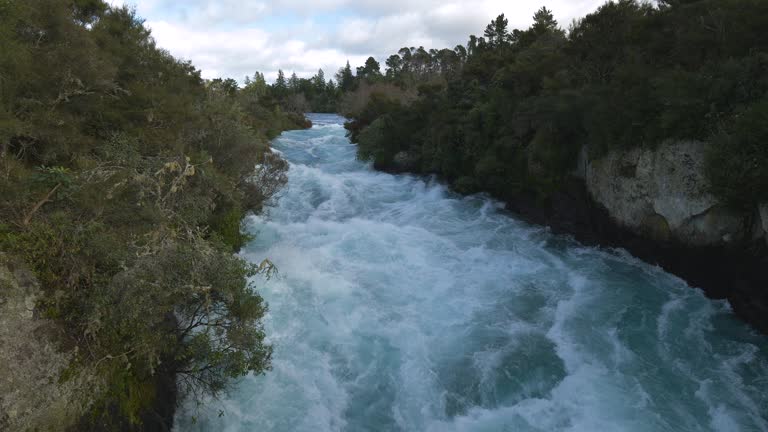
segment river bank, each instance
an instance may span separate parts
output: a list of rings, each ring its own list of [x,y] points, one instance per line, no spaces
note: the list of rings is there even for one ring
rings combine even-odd
[[[506,204],[507,209],[525,221],[550,227],[554,233],[571,235],[585,245],[625,249],[635,256],[652,265],[656,265],[686,281],[692,287],[702,289],[709,298],[728,300],[735,314],[763,334],[768,334],[768,250],[768,241],[758,209],[753,213],[731,209],[708,192],[711,188],[703,172],[707,144],[687,142],[667,142],[653,150],[637,148],[615,153],[590,161],[585,150],[580,153],[576,168],[554,188],[545,195],[533,191],[523,192],[502,191],[492,195]],[[391,173],[422,173],[418,159],[401,151],[389,164],[373,163],[374,169]]]
[[[616,222],[606,209],[592,199],[583,181],[572,179],[545,201],[539,200],[532,194],[520,194],[506,201],[506,208],[526,221],[550,227],[554,233],[568,234],[586,245],[623,248],[644,261],[656,265],[686,281],[692,287],[702,289],[708,297],[715,299],[727,299],[736,315],[764,334],[768,334],[768,279],[768,251],[763,241],[730,245],[693,246],[672,240],[661,242],[638,234]]]

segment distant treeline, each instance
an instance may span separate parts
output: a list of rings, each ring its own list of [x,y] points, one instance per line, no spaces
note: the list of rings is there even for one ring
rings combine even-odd
[[[343,95],[354,90],[361,80],[368,76],[364,67],[358,68],[356,77],[347,61],[346,66],[339,69],[335,76],[336,82],[332,79],[326,80],[324,71],[320,68],[315,76],[308,78],[299,78],[294,71],[288,79],[282,69],[278,70],[277,77],[273,84],[268,84],[263,73],[256,71],[252,77],[245,77],[242,92],[256,94],[277,101],[287,111],[301,114],[309,112],[320,113],[336,113],[339,109],[339,103]],[[239,88],[238,83],[232,79],[228,79],[225,85],[235,91]],[[372,57],[367,62],[373,62],[378,72],[379,65]]]
[[[511,31],[503,14],[489,24],[482,37],[471,36],[466,46],[437,50],[404,48],[387,59],[384,74],[371,58],[354,80],[353,90],[341,98],[340,111],[352,119],[347,126],[362,158],[373,160],[377,167],[439,174],[461,192],[488,191],[505,200],[522,191],[536,191],[546,198],[574,168],[581,148],[586,147],[593,158],[613,149],[656,145],[667,139],[692,139],[712,142],[707,171],[714,192],[735,207],[754,209],[755,203],[768,201],[768,4],[763,0],[659,0],[658,5],[632,0],[610,1],[564,30],[545,7],[536,12],[531,28]]]
[[[304,117],[285,112],[278,99],[248,86],[240,90],[228,80],[203,81],[197,68],[159,48],[142,22],[129,7],[112,7],[102,0],[0,0],[0,253],[1,257],[21,262],[35,272],[43,293],[36,305],[37,315],[58,325],[58,349],[72,356],[72,364],[58,380],[92,383],[70,405],[87,407],[77,430],[135,430],[156,404],[172,404],[175,391],[160,387],[178,382],[182,397],[219,394],[233,378],[268,370],[272,352],[260,323],[267,307],[251,285],[250,276],[273,270],[267,261],[257,268],[232,254],[249,239],[241,230],[241,221],[246,213],[260,210],[286,181],[287,163],[269,150],[269,139],[284,130],[308,126]],[[7,419],[0,415],[0,430]]]

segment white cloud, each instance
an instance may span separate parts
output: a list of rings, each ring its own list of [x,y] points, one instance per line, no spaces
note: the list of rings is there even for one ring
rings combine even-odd
[[[313,75],[319,68],[323,68],[328,78],[348,60],[354,66],[361,65],[370,54],[380,60],[404,46],[424,46],[428,48],[448,48],[465,43],[470,34],[482,34],[486,24],[500,13],[505,13],[511,28],[525,28],[530,25],[532,16],[544,0],[480,0],[472,2],[456,0],[316,0],[276,0],[266,1],[230,0],[188,0],[181,4],[172,0],[109,0],[114,4],[131,4],[136,6],[138,14],[146,19],[159,45],[178,57],[191,60],[207,78],[222,76],[232,77],[240,80],[258,70],[274,79],[279,68],[306,77]],[[548,0],[547,4],[564,28],[574,19],[594,10],[605,0]]]
[[[271,34],[259,29],[210,30],[203,31],[164,21],[149,21],[145,23],[150,27],[159,45],[178,57],[192,60],[206,78],[225,76],[243,79],[246,75],[250,76],[256,71],[262,71],[270,78],[274,78],[281,67],[288,75],[293,71],[302,76],[310,76],[317,72],[318,68],[323,68],[329,75],[347,60],[347,55],[337,49],[331,48],[310,48],[304,41],[296,39],[278,40]],[[360,64],[366,58],[362,56],[352,56],[349,61]]]

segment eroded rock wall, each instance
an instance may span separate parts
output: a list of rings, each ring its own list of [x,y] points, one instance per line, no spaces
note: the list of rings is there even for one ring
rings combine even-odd
[[[68,374],[68,379],[62,379],[71,361],[72,353],[62,352],[59,348],[57,327],[50,321],[36,316],[35,307],[40,294],[40,290],[35,278],[18,263],[0,253],[0,366],[0,431],[62,431],[74,425],[90,406],[94,389],[99,387],[87,373]]]
[[[605,207],[616,222],[642,235],[658,241],[673,240],[694,246],[714,246],[738,243],[748,237],[748,215],[740,214],[724,206],[710,193],[704,170],[706,143],[691,141],[673,142],[667,141],[655,149],[635,148],[624,151],[614,151],[605,156],[587,163],[585,178],[587,188],[594,200]]]

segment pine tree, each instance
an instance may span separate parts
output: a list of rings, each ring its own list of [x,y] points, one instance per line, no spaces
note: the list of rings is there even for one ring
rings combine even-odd
[[[321,93],[325,91],[326,84],[325,79],[324,72],[321,67],[321,69],[319,69],[317,74],[314,78],[314,84],[317,90]]]
[[[284,96],[286,93],[288,88],[286,79],[283,71],[278,69],[278,75],[274,87],[278,96]]]
[[[504,44],[508,40],[509,34],[507,30],[508,25],[508,21],[503,14],[501,14],[487,26],[484,35],[490,45],[494,47],[498,47]]]
[[[349,61],[347,61],[345,67],[341,68],[336,75],[337,80],[339,88],[344,92],[350,91],[354,88],[355,84],[355,78],[352,71]]]
[[[537,11],[534,16],[534,23],[532,27],[533,32],[538,35],[552,31],[557,30],[558,26],[558,22],[554,18],[552,11],[546,8],[547,7],[543,7]]]

